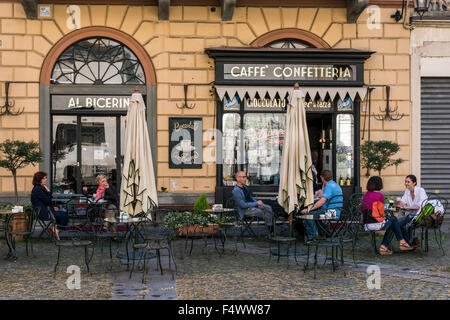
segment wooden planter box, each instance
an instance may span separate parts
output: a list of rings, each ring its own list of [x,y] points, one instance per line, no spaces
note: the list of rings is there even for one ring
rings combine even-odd
[[[206,233],[212,235],[213,235],[219,232],[219,225],[217,224],[211,224],[206,227],[201,227],[200,225],[186,226],[182,228],[177,228],[178,235],[183,236],[187,236],[185,235],[192,236],[190,235],[197,237],[199,236],[199,233]]]
[[[28,224],[27,226],[28,221],[25,217],[25,214],[30,215],[32,211],[27,210],[27,212],[22,212],[15,214],[14,218],[11,222],[12,230],[14,232],[23,232],[28,230]],[[17,240],[23,240],[25,236],[14,235],[16,241]]]

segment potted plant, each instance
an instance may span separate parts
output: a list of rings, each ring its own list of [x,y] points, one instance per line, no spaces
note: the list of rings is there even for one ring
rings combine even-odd
[[[393,165],[396,166],[405,161],[401,158],[395,159],[390,158],[397,153],[400,148],[397,143],[385,140],[380,141],[365,141],[363,145],[362,144],[360,148],[361,156],[361,167],[367,169],[366,176],[369,176],[369,170],[376,170],[381,177],[381,171],[386,168]]]
[[[17,170],[25,167],[29,165],[34,165],[42,160],[42,156],[39,149],[39,144],[33,141],[29,142],[8,139],[0,143],[0,150],[1,156],[0,163],[0,167],[4,168],[10,171],[13,177],[14,185],[15,201],[16,205],[18,202],[17,179]]]
[[[194,209],[192,211],[174,212],[169,212],[166,221],[166,226],[177,230],[179,235],[184,236],[201,232],[202,233],[209,233],[213,234],[218,232],[218,225],[216,222],[216,217],[211,215],[203,210],[211,208],[207,202],[206,195],[203,193],[197,200],[194,205]]]

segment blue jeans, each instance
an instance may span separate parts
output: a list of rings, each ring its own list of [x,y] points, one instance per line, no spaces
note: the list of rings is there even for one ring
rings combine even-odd
[[[382,245],[388,247],[390,241],[393,233],[395,234],[397,240],[399,241],[403,239],[404,238],[400,228],[400,226],[397,218],[393,216],[386,216],[386,220],[387,220],[384,226],[381,230],[386,230],[385,234],[382,241]]]
[[[317,230],[316,223],[320,225],[320,229],[323,230],[325,229],[325,226],[322,221],[318,220],[311,220],[307,219],[309,220],[304,220],[305,230],[305,232],[307,240],[311,240],[316,237],[317,237]],[[308,213],[308,214],[316,216],[318,215],[325,214],[325,210],[316,210],[314,211]],[[336,219],[340,218],[337,214]]]
[[[52,210],[52,212],[55,218],[57,225],[58,230],[65,230],[65,225],[66,227],[69,221],[69,216],[66,210],[61,209],[59,210]]]
[[[266,225],[270,230],[271,233],[273,231],[273,227],[274,215],[272,208],[270,205],[264,204],[263,206],[257,207],[248,208],[245,212],[244,216],[256,216],[260,218],[264,219]]]
[[[412,222],[415,216],[415,212],[407,215],[398,221],[402,232],[404,236],[406,242],[411,245],[413,240],[415,228],[413,223]]]

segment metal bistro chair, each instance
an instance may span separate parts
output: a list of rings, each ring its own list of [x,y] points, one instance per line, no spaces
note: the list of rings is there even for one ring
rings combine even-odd
[[[144,262],[142,283],[145,283],[145,278],[148,272],[146,261],[150,259],[157,258],[157,264],[162,276],[163,274],[163,269],[161,261],[161,250],[167,250],[168,254],[169,269],[172,274],[172,280],[177,271],[177,267],[174,258],[173,239],[175,235],[174,231],[166,226],[166,217],[169,211],[166,209],[154,209],[149,212],[151,219],[147,217],[147,221],[141,224],[141,232],[139,236],[144,241],[133,244],[133,258],[137,253],[137,259]],[[135,259],[133,259],[133,264],[130,273],[130,279],[134,269]],[[174,263],[174,270],[172,270],[171,264]]]
[[[6,224],[5,236],[8,242],[11,247],[11,251],[13,255],[13,258],[17,258],[16,254],[15,239],[17,237],[24,237],[26,245],[26,254],[28,257],[28,243],[30,242],[31,253],[32,253],[34,257],[33,244],[31,236],[34,233],[36,224],[38,220],[39,212],[40,208],[32,209],[29,215],[23,212],[13,213],[9,215]],[[25,229],[20,231],[18,230],[14,230],[13,225],[13,220],[22,220],[25,226]],[[23,215],[23,217],[19,217],[19,215]]]
[[[109,268],[111,271],[112,267],[112,261],[113,257],[112,248],[112,242],[116,235],[112,232],[108,230],[106,226],[108,225],[105,221],[103,214],[106,204],[101,204],[91,203],[87,211],[87,216],[88,222],[84,227],[93,235],[93,239],[96,247],[100,246],[101,256],[101,263],[103,266],[104,244],[106,241],[109,246],[110,267]]]
[[[331,248],[331,257],[333,272],[337,269],[337,261],[338,249],[341,249],[341,262],[343,265],[343,244],[341,232],[347,228],[348,222],[348,209],[343,207],[343,195],[338,195],[331,198],[325,203],[326,207],[317,210],[323,214],[329,210],[340,210],[340,214],[337,220],[331,220],[327,223],[323,223],[319,220],[316,224],[317,236],[311,241],[307,243],[307,258],[306,263],[304,266],[304,273],[308,269],[309,265],[310,246],[315,248],[314,261],[314,279],[316,279],[317,267],[317,255],[319,247],[326,248],[326,258],[324,264],[328,259],[328,248]],[[329,204],[338,204],[340,207],[329,208]]]
[[[82,227],[88,223],[88,210],[91,204],[91,201],[88,196],[80,196],[76,198],[70,198],[70,200],[65,204],[65,208],[69,215],[69,222],[71,226]]]
[[[429,241],[428,232],[430,229],[434,231],[435,240],[442,252],[445,256],[445,251],[442,245],[442,236],[441,227],[444,219],[445,213],[448,208],[448,200],[442,197],[435,193],[429,195],[427,200],[422,203],[422,209],[427,203],[431,203],[435,207],[435,211],[437,210],[437,206],[439,202],[442,206],[444,212],[441,212],[442,216],[441,220],[434,220],[436,219],[429,220],[431,223],[419,226],[421,229],[421,250],[428,252],[429,248],[428,239]],[[423,219],[428,219],[424,217]],[[437,234],[438,231],[439,237]]]
[[[54,277],[56,277],[56,273],[60,258],[61,250],[62,247],[69,248],[75,248],[84,247],[84,258],[88,273],[90,274],[89,264],[93,256],[94,250],[94,244],[92,240],[86,239],[82,239],[81,234],[81,229],[78,227],[72,225],[71,230],[67,230],[63,231],[70,235],[67,239],[63,239],[59,240],[57,239],[55,230],[58,226],[55,218],[51,210],[49,208],[49,215],[51,222],[51,228],[54,232],[51,232],[53,244],[58,248],[57,261],[54,267]],[[88,254],[88,247],[92,247],[92,251],[90,257]]]
[[[269,263],[272,255],[278,255],[277,262],[278,264],[281,256],[286,256],[287,264],[287,268],[289,268],[289,263],[291,252],[292,246],[293,244],[293,253],[296,264],[298,264],[297,257],[297,247],[296,245],[297,241],[296,237],[286,236],[282,236],[280,230],[282,227],[281,223],[277,224],[276,222],[277,218],[274,216],[273,222],[274,230],[274,236],[269,238]],[[272,248],[272,243],[277,243],[277,248]],[[285,252],[283,247],[286,247]]]
[[[259,239],[258,235],[256,233],[252,228],[252,224],[256,224],[264,221],[263,219],[257,216],[254,216],[246,215],[242,218],[237,214],[239,218],[240,232],[240,238],[243,243],[245,249],[244,235],[245,231],[250,237],[254,237],[255,239]],[[234,208],[237,212],[237,208],[235,203],[233,199],[231,198],[227,200],[225,208]],[[267,225],[267,233],[270,234],[269,228]]]

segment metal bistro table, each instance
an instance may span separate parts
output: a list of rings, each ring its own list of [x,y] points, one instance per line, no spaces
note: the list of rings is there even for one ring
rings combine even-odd
[[[238,222],[237,213],[235,209],[231,208],[222,208],[218,209],[210,209],[202,210],[212,215],[219,215],[219,235],[224,235],[220,239],[222,246],[222,251],[221,253],[217,247],[216,238],[214,234],[214,243],[216,251],[220,254],[223,254],[225,251],[225,243],[227,240],[227,231],[233,228],[238,227]],[[235,250],[231,253],[236,254],[237,252],[237,242],[236,237],[234,238]],[[241,238],[242,242],[244,240]]]
[[[148,219],[145,217],[131,217],[126,218],[105,218],[104,221],[109,223],[126,224],[126,231],[124,236],[119,238],[121,240],[117,248],[116,257],[120,259],[120,260],[125,259],[127,260],[127,267],[129,267],[130,261],[129,246],[130,240],[134,244],[138,238],[139,226],[142,222],[146,221]],[[120,252],[121,247],[123,242],[125,246],[125,252]],[[136,259],[140,260],[143,257],[137,257],[133,255],[132,259],[134,260]],[[149,253],[145,253],[143,254],[149,255]],[[154,258],[152,256],[147,258]],[[156,257],[156,255],[153,256]]]
[[[337,270],[337,265],[335,265],[334,255],[333,257],[334,246],[338,246],[338,242],[333,242],[333,236],[334,232],[331,232],[330,238],[318,239],[314,239],[312,243],[308,244],[307,259],[304,268],[305,273],[309,265],[309,251],[310,246],[315,246],[314,265],[314,279],[316,278],[317,262],[317,254],[318,248],[321,244],[322,239],[323,241],[323,245],[327,247],[330,246],[332,247],[332,259],[333,271]],[[316,229],[319,230],[319,228],[323,229],[318,224],[318,222],[326,222],[330,223],[339,221],[339,217],[324,214],[309,214],[299,215],[295,218],[303,220],[313,220],[316,224]]]

